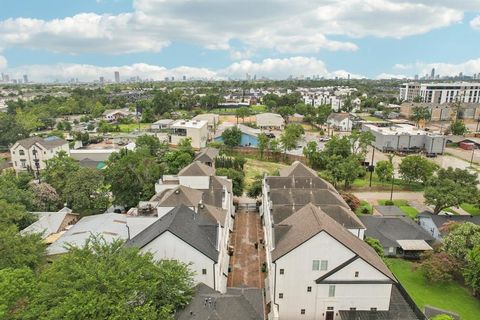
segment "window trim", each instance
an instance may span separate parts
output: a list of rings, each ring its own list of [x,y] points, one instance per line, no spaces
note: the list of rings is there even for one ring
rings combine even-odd
[[[335,297],[336,286],[334,285],[329,285],[328,297]]]

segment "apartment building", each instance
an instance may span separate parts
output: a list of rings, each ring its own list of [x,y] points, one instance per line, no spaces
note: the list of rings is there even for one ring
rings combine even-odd
[[[10,149],[13,166],[16,172],[31,170],[36,170],[38,164],[38,169],[41,170],[45,169],[46,165],[45,161],[49,160],[55,156],[61,151],[65,151],[68,155],[70,151],[69,146],[67,141],[54,136],[45,138],[35,137],[31,137],[17,141]]]
[[[332,185],[317,176],[316,172],[297,161],[293,165],[281,171],[279,177],[265,177],[263,181],[263,200],[260,212],[264,225],[267,267],[266,296],[268,319],[307,319],[311,320],[369,319],[380,315],[386,319],[418,319],[399,293],[396,286],[397,280],[373,249],[363,241],[365,227],[348,206]]]
[[[192,147],[200,149],[206,147],[207,142],[208,138],[208,122],[204,120],[179,120],[170,125],[171,131],[169,138],[169,143],[173,145],[177,145],[181,140],[186,138],[190,138],[191,140]]]
[[[457,102],[466,103],[480,103],[480,83],[470,82],[444,83],[412,83],[405,83],[400,86],[400,99],[406,101],[413,101],[416,97],[420,97],[422,102],[440,104]]]

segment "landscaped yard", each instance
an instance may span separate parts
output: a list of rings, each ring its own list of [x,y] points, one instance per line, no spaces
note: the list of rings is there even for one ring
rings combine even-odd
[[[129,133],[139,129],[139,124],[137,123],[132,123],[130,124],[119,124],[120,130],[121,132],[125,133]],[[150,128],[151,124],[147,123],[140,123],[140,131],[145,130]]]
[[[364,200],[363,199],[360,203],[360,205],[355,211],[356,214],[359,215],[368,214],[372,214],[373,210],[373,206],[366,201]]]
[[[480,300],[473,297],[467,288],[455,282],[441,283],[436,283],[430,284],[425,280],[420,271],[416,270],[412,270],[412,263],[408,261],[400,259],[386,259],[389,267],[422,311],[425,304],[444,309],[453,311],[459,314],[462,320],[474,320],[479,319],[480,311]]]
[[[248,158],[244,166],[245,180],[245,184],[247,188],[249,187],[254,180],[255,176],[261,174],[265,173],[272,174],[277,170],[287,167],[287,165],[279,163],[263,161]]]
[[[394,184],[394,190],[411,191],[423,191],[424,187],[422,184],[418,183],[406,184],[403,180],[399,179],[395,179]],[[379,190],[390,191],[391,187],[391,182],[381,182],[378,178],[374,172],[372,179],[372,188]],[[369,173],[365,177],[356,179],[355,180],[352,185],[352,188],[360,189],[364,190],[369,187]]]
[[[464,203],[460,205],[461,208],[470,214],[474,216],[480,215],[480,208],[477,207],[471,204],[465,203]]]

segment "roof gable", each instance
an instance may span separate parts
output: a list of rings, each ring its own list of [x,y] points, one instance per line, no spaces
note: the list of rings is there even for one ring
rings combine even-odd
[[[218,261],[218,252],[216,248],[216,242],[218,230],[218,225],[204,215],[195,212],[184,205],[179,205],[160,218],[131,239],[127,241],[126,246],[142,248],[167,231],[173,234],[209,258],[216,262]]]
[[[312,169],[308,167],[299,161],[295,161],[292,165],[286,168],[284,168],[280,170],[280,176],[283,177],[289,177],[293,176],[298,177],[318,177],[318,174]]]
[[[150,201],[158,201],[157,207],[174,207],[182,204],[191,207],[195,207],[201,202],[203,193],[204,192],[181,185],[171,189],[167,190],[161,193],[154,196]]]
[[[181,170],[178,174],[178,176],[214,176],[215,174],[215,169],[204,164],[198,161],[195,161],[189,165]]]
[[[360,239],[355,236],[320,209],[312,204],[307,205],[280,223],[283,225],[288,225],[291,227],[278,242],[275,248],[272,252],[272,260],[275,261],[321,232],[325,232],[340,243],[378,270],[393,280],[395,279],[393,275],[380,258],[370,246]]]

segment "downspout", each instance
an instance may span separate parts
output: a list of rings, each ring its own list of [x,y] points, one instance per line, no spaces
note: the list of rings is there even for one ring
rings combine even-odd
[[[276,262],[271,262],[275,265],[274,280],[274,293],[273,302],[275,306],[276,304],[277,308],[278,314],[279,312],[279,304],[275,302],[276,300],[276,283],[277,267]]]
[[[213,267],[213,284],[214,290],[217,290],[216,285],[216,276],[215,267],[217,264],[217,262],[214,262]]]

